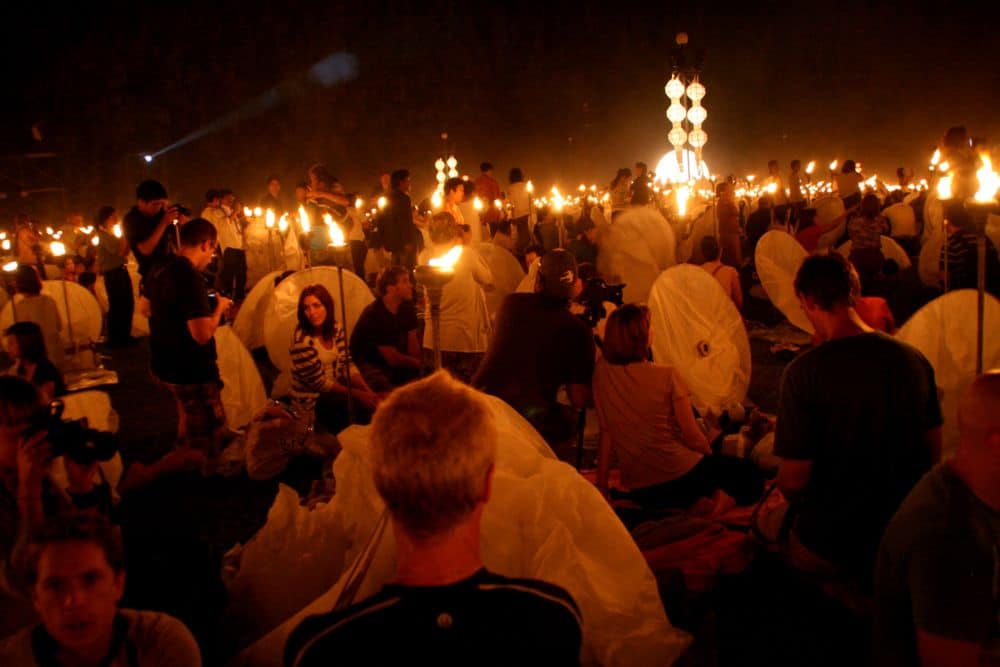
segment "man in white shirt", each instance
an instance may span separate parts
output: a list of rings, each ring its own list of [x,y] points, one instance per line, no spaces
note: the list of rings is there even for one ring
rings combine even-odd
[[[221,263],[217,283],[217,288],[219,292],[231,298],[235,303],[241,303],[246,296],[247,264],[243,233],[234,211],[230,209],[235,198],[230,190],[209,190],[206,194],[206,206],[201,216],[213,224],[218,232],[218,247],[221,254]]]

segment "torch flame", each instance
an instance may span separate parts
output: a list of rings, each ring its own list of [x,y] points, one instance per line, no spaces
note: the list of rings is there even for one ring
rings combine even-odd
[[[254,210],[254,217],[259,218],[263,215],[263,211],[261,207],[256,207]]]
[[[252,215],[252,210],[248,207],[244,207],[243,212],[245,217],[251,217]]]
[[[474,208],[476,211],[480,211],[483,209],[483,205],[481,200],[477,197],[475,197],[473,201]]]
[[[116,223],[113,227],[113,235],[117,238],[122,238],[123,233],[122,228],[120,223]]]
[[[939,170],[943,172],[946,172],[950,170],[950,166],[949,162],[945,161],[941,162],[939,166]]]
[[[268,208],[266,212],[265,222],[266,228],[270,230],[274,227],[275,223],[275,215],[274,211]]]
[[[281,233],[285,233],[289,226],[288,217],[287,213],[281,216],[278,223],[279,229]]]
[[[18,267],[18,264],[15,260],[3,265],[3,271],[10,273],[16,271]]]
[[[310,221],[307,212],[303,206],[300,206],[298,210],[299,221],[303,232],[305,233],[309,233],[311,229]]]
[[[526,184],[526,190],[529,195],[533,193],[534,192],[534,188],[533,184],[529,179]]]
[[[929,165],[933,168],[939,163],[941,155],[940,150],[936,149],[933,154]]]
[[[943,200],[948,200],[952,198],[952,177],[951,174],[944,176],[939,180],[936,188],[938,199]]]
[[[50,244],[50,250],[52,255],[56,257],[60,257],[66,255],[66,249],[64,244],[60,242],[56,241]]]
[[[688,186],[681,186],[676,190],[677,211],[679,216],[682,217],[686,215],[686,210],[688,201],[690,194],[690,190]]]
[[[11,248],[11,244],[10,240],[6,239],[4,239],[0,245],[4,251],[9,251]]]
[[[384,210],[387,204],[387,200],[385,196],[380,196],[377,201],[377,206],[379,210]]]
[[[431,266],[447,272],[453,271],[455,265],[459,259],[462,253],[462,245],[457,245],[440,257],[430,259],[428,263]]]
[[[990,156],[985,153],[981,154],[982,167],[976,172],[979,185],[979,189],[974,196],[975,201],[983,203],[993,202],[1000,187],[1000,178],[993,170]]]
[[[812,174],[815,168],[815,161],[810,161],[807,166],[806,169],[806,173],[810,175]]]
[[[331,244],[334,247],[344,247],[346,244],[345,238],[342,230],[339,225],[333,222],[332,218],[325,216],[329,219],[327,223]]]
[[[359,210],[363,207],[363,201],[360,197],[355,200],[355,208]]]
[[[100,238],[98,236],[94,236],[91,240],[92,245],[96,247],[99,246],[100,242]]]
[[[835,171],[839,165],[839,161],[835,159],[829,165],[829,170],[831,171]]]

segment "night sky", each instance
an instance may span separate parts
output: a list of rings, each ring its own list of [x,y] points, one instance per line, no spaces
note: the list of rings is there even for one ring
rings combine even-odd
[[[381,170],[408,166],[414,173],[415,195],[431,189],[443,130],[465,173],[476,174],[479,161],[492,160],[505,184],[507,169],[520,165],[537,184],[609,183],[616,169],[642,159],[653,165],[668,148],[665,85],[675,33],[686,30],[692,47],[704,50],[708,144],[704,154],[714,174],[764,172],[767,159],[827,162],[848,157],[864,162],[866,172],[887,173],[900,165],[921,169],[946,126],[963,123],[994,146],[1000,141],[1000,48],[995,18],[951,2],[937,10],[826,2],[730,8],[725,5],[645,8],[638,3],[533,6],[516,3],[241,3],[206,6],[182,3],[160,8],[25,10],[7,19],[2,61],[5,95],[0,156],[53,151],[59,158],[22,162],[5,158],[0,164],[0,210],[5,222],[14,210],[61,216],[68,207],[90,212],[103,203],[128,206],[136,182],[145,176],[162,179],[176,200],[198,208],[206,187],[231,187],[246,201],[255,201],[269,172],[282,176],[287,194],[311,162],[325,162],[350,191],[370,192]],[[308,75],[311,66],[333,54],[358,66],[353,79],[326,87]],[[241,109],[244,115],[145,166],[140,158]],[[19,197],[19,188],[61,184],[67,193]]]

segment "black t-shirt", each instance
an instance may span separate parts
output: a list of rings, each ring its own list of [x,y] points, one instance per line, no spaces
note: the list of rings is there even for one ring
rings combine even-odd
[[[597,264],[598,247],[594,244],[585,239],[578,238],[571,241],[566,249],[574,256],[578,264],[585,263]]]
[[[414,304],[409,301],[402,302],[395,315],[386,308],[382,299],[378,298],[364,309],[351,335],[350,344],[351,355],[355,362],[375,365],[388,370],[390,366],[380,352],[379,347],[393,347],[404,354],[408,354],[408,337],[410,332],[417,330],[418,320]]]
[[[919,351],[882,333],[867,333],[826,342],[796,358],[783,372],[774,454],[788,459],[812,461],[810,480],[798,504],[800,512],[795,531],[805,546],[867,583],[870,579],[879,541],[886,525],[912,487],[933,464],[924,434],[942,423],[932,367]]]
[[[592,332],[585,323],[569,312],[564,303],[539,293],[515,293],[506,296],[497,313],[495,336],[473,381],[474,386],[505,401],[526,418],[545,435],[547,422],[556,411],[556,393],[562,384],[590,385],[595,363],[595,349]]]
[[[509,579],[483,569],[468,579],[447,586],[433,587],[410,587],[390,585],[374,596],[348,609],[307,618],[291,634],[285,646],[285,667],[304,667],[334,665],[391,665],[414,664],[441,665],[579,665],[582,636],[580,615],[575,603],[566,591],[555,585],[528,579]]]
[[[651,201],[650,190],[647,179],[643,176],[634,180],[631,186],[631,205],[646,205]]]
[[[168,227],[164,232],[159,241],[150,255],[143,254],[138,248],[138,244],[148,239],[154,232],[164,215],[163,211],[152,217],[148,217],[141,213],[136,206],[128,211],[123,220],[123,231],[137,262],[140,275],[144,280],[148,278],[151,270],[154,265],[165,260],[174,253],[174,231]]]
[[[412,203],[410,197],[401,191],[393,190],[389,195],[386,209],[379,218],[379,224],[383,242],[386,248],[393,252],[400,252],[406,244],[416,244],[419,232],[413,224],[412,209]]]
[[[188,325],[189,320],[210,316],[214,313],[209,302],[205,278],[185,256],[175,256],[158,266],[149,278],[148,292],[151,304],[150,335],[151,366],[154,374],[163,381],[172,384],[202,384],[219,379],[214,338],[204,345],[200,345],[191,335]]]
[[[771,209],[758,209],[749,216],[746,226],[747,243],[747,247],[750,254],[754,252],[758,241],[768,230],[771,223]]]

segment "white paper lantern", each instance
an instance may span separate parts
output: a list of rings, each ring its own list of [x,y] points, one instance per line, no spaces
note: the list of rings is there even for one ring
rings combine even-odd
[[[668,140],[672,146],[679,148],[687,141],[687,132],[681,128],[673,128],[668,134]]]
[[[687,118],[693,125],[697,126],[703,124],[707,117],[707,112],[705,108],[700,106],[692,106],[692,108],[687,111]]]
[[[665,87],[666,95],[671,99],[679,99],[683,96],[685,91],[684,84],[677,78],[672,78]]]
[[[681,123],[685,119],[686,113],[684,106],[678,103],[673,103],[668,108],[666,113],[668,120],[672,123]]]
[[[706,87],[696,80],[687,86],[686,91],[688,98],[695,102],[697,102],[704,98],[706,94]]]
[[[708,137],[707,133],[699,128],[691,131],[688,136],[688,140],[691,146],[697,149],[701,148],[707,143]]]

